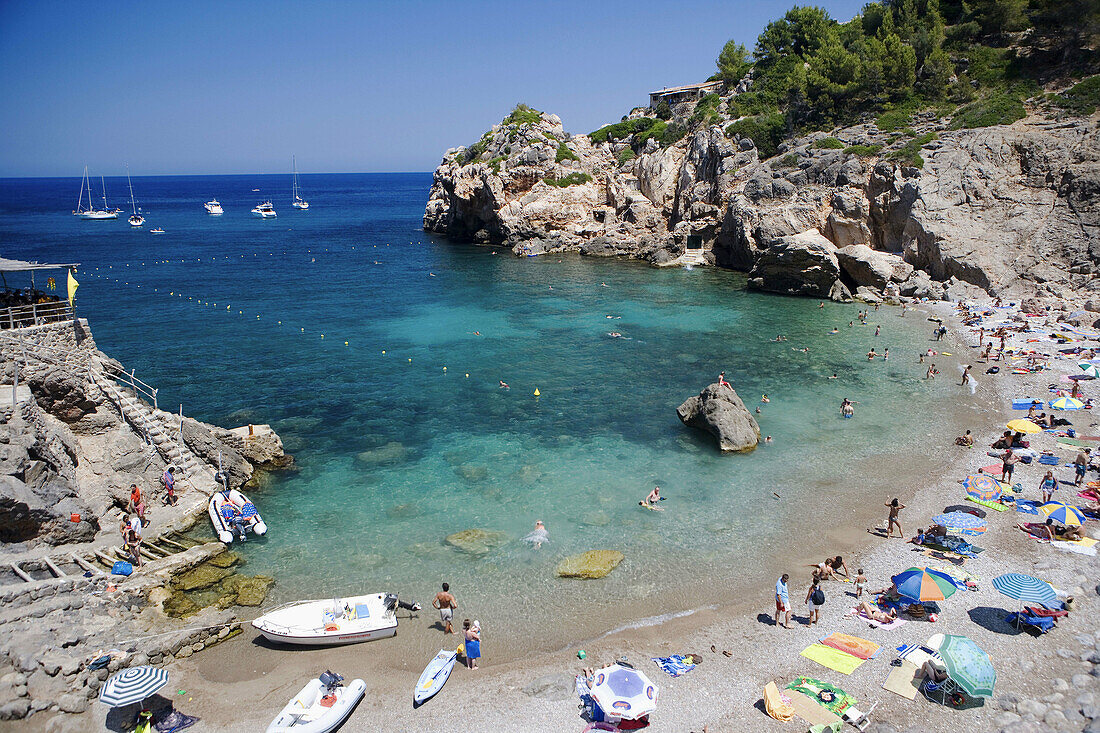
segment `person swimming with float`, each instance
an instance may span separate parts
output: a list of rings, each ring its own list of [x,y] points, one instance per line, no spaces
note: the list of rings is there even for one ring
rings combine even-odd
[[[665,497],[660,496],[660,491],[659,486],[655,486],[655,487],[646,497],[646,498],[639,502],[639,505],[654,511],[663,511],[663,508],[657,506],[657,502],[665,500]]]
[[[504,381],[503,380],[499,380],[499,387],[503,389],[508,389],[509,385]]]

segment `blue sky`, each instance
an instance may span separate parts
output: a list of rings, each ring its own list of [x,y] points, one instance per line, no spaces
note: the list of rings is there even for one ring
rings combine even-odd
[[[586,133],[646,102],[649,90],[706,79],[723,42],[732,37],[751,46],[763,26],[786,11],[794,1],[656,2],[475,2],[419,0],[400,2],[160,2],[0,2],[0,176],[77,176],[87,163],[95,174],[119,175],[128,163],[134,175],[284,172],[295,154],[302,172],[432,171],[447,147],[471,143],[520,101],[560,115],[568,131]],[[844,0],[818,3],[839,19],[848,20],[864,3]]]

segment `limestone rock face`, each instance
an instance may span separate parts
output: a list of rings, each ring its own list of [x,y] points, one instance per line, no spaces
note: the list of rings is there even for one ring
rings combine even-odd
[[[722,451],[745,452],[753,450],[760,440],[760,429],[754,418],[737,394],[732,388],[713,383],[705,388],[700,394],[689,398],[677,408],[677,413],[682,422],[686,425],[707,431],[717,437],[719,447]]]
[[[580,554],[567,557],[560,562],[556,569],[556,573],[559,577],[585,579],[598,579],[606,576],[620,564],[625,557],[622,552],[611,550],[591,550]]]
[[[915,269],[898,255],[874,250],[864,244],[858,244],[837,249],[836,254],[844,273],[858,286],[868,286],[882,290],[889,282],[899,283],[904,282]]]
[[[213,427],[187,417],[183,421],[183,438],[188,448],[210,465],[218,467],[220,458],[222,469],[227,475],[230,487],[237,488],[243,485],[253,476],[253,466],[239,452],[215,435]]]
[[[840,267],[835,246],[819,232],[811,230],[794,235],[775,238],[767,249],[760,253],[750,273],[750,285],[759,289],[786,294],[828,298],[840,301],[850,300],[850,293],[840,280]]]
[[[449,151],[436,171],[424,216],[424,229],[465,241],[506,244],[520,257],[577,250],[589,256],[630,256],[658,265],[675,263],[691,236],[701,241],[707,262],[749,273],[753,286],[767,291],[845,300],[858,287],[879,291],[894,283],[915,297],[942,297],[951,278],[996,294],[1022,296],[1079,293],[1081,302],[1100,293],[1100,131],[1087,120],[1051,121],[1034,117],[1006,126],[954,131],[928,116],[913,122],[917,135],[938,134],[921,149],[923,169],[889,157],[912,138],[891,136],[868,122],[830,132],[844,144],[882,152],[865,156],[816,145],[826,134],[815,133],[783,143],[775,157],[763,161],[751,140],[725,135],[728,118],[692,126],[688,103],[669,122],[687,128],[685,136],[662,147],[651,137],[641,146],[629,136],[595,144],[586,136],[565,134],[558,117],[542,114],[537,121],[495,125],[476,146]],[[553,186],[574,173],[576,185]],[[731,108],[724,100],[718,107],[720,116]],[[909,266],[928,276],[910,275]]]

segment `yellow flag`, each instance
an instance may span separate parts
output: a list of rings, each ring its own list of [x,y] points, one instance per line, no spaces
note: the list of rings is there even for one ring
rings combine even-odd
[[[68,302],[72,308],[76,291],[79,286],[78,282],[75,278],[71,269],[68,273],[67,283],[68,295]]]

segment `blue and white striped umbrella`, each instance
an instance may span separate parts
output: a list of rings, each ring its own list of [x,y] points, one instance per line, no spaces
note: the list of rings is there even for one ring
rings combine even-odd
[[[949,513],[936,515],[932,518],[934,523],[941,525],[949,531],[959,532],[963,534],[976,535],[984,533],[988,527],[986,521],[968,512],[955,511]]]
[[[1057,596],[1053,588],[1047,583],[1037,578],[1019,573],[1008,573],[992,579],[992,584],[998,591],[1007,596],[1025,603],[1034,603],[1049,604],[1057,601]]]
[[[99,695],[100,701],[111,707],[119,707],[142,701],[162,688],[170,679],[167,671],[151,666],[138,666],[120,671],[106,681]]]

